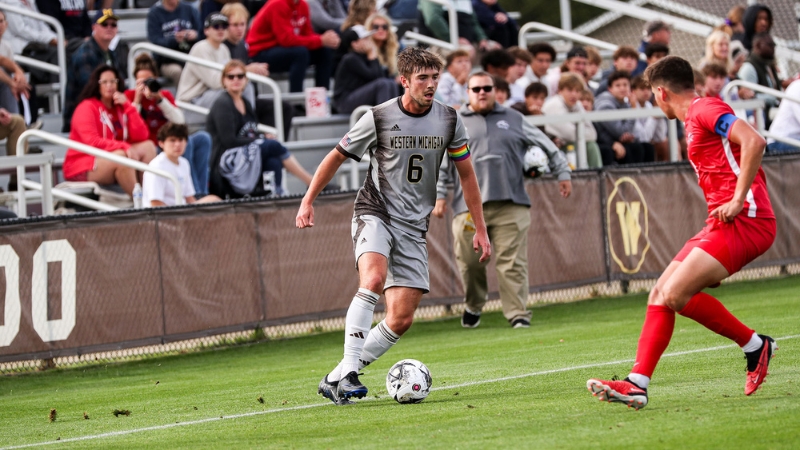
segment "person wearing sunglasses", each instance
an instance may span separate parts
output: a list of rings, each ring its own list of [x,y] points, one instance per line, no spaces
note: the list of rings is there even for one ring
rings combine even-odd
[[[218,70],[191,63],[187,63],[183,70],[178,84],[176,96],[177,100],[192,103],[203,108],[210,108],[223,90]],[[196,43],[189,52],[189,56],[221,64],[225,64],[232,60],[228,47],[223,44],[229,24],[228,18],[220,13],[210,13],[204,22],[204,31],[206,38]],[[201,124],[205,122],[205,115],[191,111],[185,111],[185,117],[188,124]],[[249,86],[246,96],[252,105],[254,99],[254,90]]]
[[[242,96],[247,84],[245,64],[238,60],[231,60],[224,67],[220,81],[224,89],[212,106],[206,122],[206,129],[213,139],[210,184],[210,193],[225,199],[252,196],[267,196],[282,195],[282,168],[308,185],[311,181],[311,176],[298,162],[280,142],[270,139],[258,130],[258,122],[251,103]]]
[[[402,48],[397,35],[392,28],[392,22],[388,15],[380,13],[376,13],[367,18],[365,25],[366,30],[373,32],[371,38],[377,49],[378,60],[390,76],[395,77],[398,85],[400,84],[397,68],[397,55]]]
[[[123,86],[119,71],[108,65],[100,65],[92,73],[80,97],[78,106],[75,110],[72,127],[69,138],[93,147],[147,164],[157,155],[154,143],[149,140],[149,129],[137,110],[122,92]],[[119,184],[125,192],[131,195],[137,180],[142,181],[134,169],[69,148],[66,154],[63,166],[64,178],[69,181],[91,181],[101,184]]]
[[[118,57],[117,51],[111,48],[111,43],[117,36],[119,17],[110,9],[105,9],[98,14],[92,27],[92,36],[81,45],[69,59],[67,75],[67,83],[63,113],[63,119],[62,132],[70,132],[72,115],[78,103],[78,97],[89,81],[91,75],[95,68],[102,64],[111,66],[118,70],[121,77],[125,78],[127,73],[126,61]]]
[[[184,53],[188,53],[193,45],[202,37],[202,21],[199,11],[188,3],[177,0],[161,0],[150,7],[147,16],[147,40],[156,45]],[[182,62],[155,54],[154,58],[162,75],[173,83],[177,83],[180,78],[183,66]]]
[[[468,78],[469,106],[458,111],[469,133],[469,146],[483,202],[483,210],[491,244],[494,248],[496,269],[503,312],[513,329],[530,327],[531,312],[526,309],[529,285],[528,277],[527,240],[531,219],[530,200],[524,186],[525,156],[531,146],[539,147],[548,156],[550,169],[558,179],[558,189],[562,197],[568,198],[572,191],[570,170],[565,157],[543,132],[527,122],[521,113],[496,103],[495,96],[494,79],[488,72],[476,72]],[[446,185],[453,182],[454,190],[452,206],[454,218],[452,224],[456,261],[462,275],[466,307],[462,317],[462,327],[475,329],[480,323],[481,311],[486,302],[488,290],[486,268],[488,261],[480,261],[473,251],[472,243],[475,232],[475,223],[469,213],[462,189],[452,166],[443,165],[439,173],[437,200],[433,215],[442,218],[446,210]]]

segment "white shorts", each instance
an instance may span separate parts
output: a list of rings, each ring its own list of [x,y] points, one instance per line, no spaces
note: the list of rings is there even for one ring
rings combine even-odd
[[[384,223],[379,217],[368,215],[353,217],[351,234],[353,239],[356,268],[358,268],[358,261],[361,255],[368,252],[379,253],[387,258],[388,268],[385,289],[395,286],[400,287],[408,287],[420,289],[425,293],[429,292],[429,278],[427,245],[425,238],[407,233]]]

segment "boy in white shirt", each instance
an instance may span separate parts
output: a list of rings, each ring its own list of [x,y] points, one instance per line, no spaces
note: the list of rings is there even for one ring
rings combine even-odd
[[[221,201],[219,197],[212,195],[205,196],[198,200],[194,198],[195,190],[192,180],[189,161],[182,157],[186,147],[188,136],[188,127],[184,124],[176,124],[169,121],[159,129],[157,139],[162,152],[149,163],[150,167],[165,171],[175,176],[180,183],[186,203],[205,203]],[[166,178],[158,176],[150,172],[145,172],[143,179],[143,207],[171,206],[175,205],[175,195],[173,183]]]

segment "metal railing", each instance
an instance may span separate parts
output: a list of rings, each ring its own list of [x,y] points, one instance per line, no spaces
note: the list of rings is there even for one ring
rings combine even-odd
[[[32,137],[36,137],[42,140],[113,162],[142,172],[146,171],[165,178],[173,183],[176,205],[183,205],[185,201],[180,183],[175,176],[163,170],[152,168],[141,162],[129,159],[88,145],[39,130],[27,130],[21,134],[17,142],[16,152],[18,160],[24,163],[30,157],[35,155],[25,155],[26,142]],[[25,179],[25,165],[21,164],[17,166],[18,189],[17,194],[18,203],[17,214],[21,217],[27,216],[27,205],[25,191],[25,187],[35,190],[40,190],[42,194],[43,215],[52,215],[54,211],[52,198],[54,197],[74,202],[97,210],[116,210],[117,208],[58,189],[52,188],[52,170],[41,170],[42,184],[36,183]],[[51,159],[46,168],[52,167],[52,154]]]
[[[26,167],[35,166],[39,166],[40,175],[43,195],[42,202],[42,207],[45,214],[53,214],[52,191],[52,166],[55,159],[53,153],[44,153],[40,154],[19,154],[15,156],[0,157],[0,169],[16,168],[17,172],[18,180],[22,180],[20,173],[24,176]],[[18,191],[18,210],[21,201],[24,203],[24,192]]]
[[[220,71],[224,68],[223,64],[212,62],[169,49],[145,42],[135,44],[131,48],[128,57],[128,82],[131,89],[135,88],[135,78],[132,71],[135,67],[135,59],[138,53],[148,51],[177,60],[196,64],[205,67]],[[282,96],[279,87],[275,81],[270,78],[248,72],[245,74],[252,81],[266,85],[271,89],[273,96],[275,124],[274,128],[261,124],[260,129],[275,135],[279,141],[283,142],[285,139],[283,132],[283,126],[284,120],[282,106]],[[196,108],[185,108],[203,114],[208,114],[208,109],[194,106]],[[188,104],[181,102],[184,107]],[[201,112],[205,109],[205,113]]]
[[[536,30],[543,31],[550,34],[564,38],[571,41],[593,46],[599,49],[614,51],[619,47],[615,44],[585,36],[580,34],[537,22],[528,22],[520,28],[518,36],[519,48],[527,48],[527,35],[530,30]]]
[[[459,38],[457,18],[457,12],[452,1],[448,0],[429,0],[429,1],[443,6],[447,11],[448,15],[450,39],[449,43],[445,41],[411,31],[406,31],[404,37],[428,44],[438,46],[453,51],[459,48]]]
[[[31,17],[35,19],[43,21],[54,28],[57,36],[57,43],[56,48],[57,52],[58,66],[18,55],[14,55],[14,59],[21,64],[33,67],[57,74],[59,79],[59,93],[62,106],[65,100],[65,93],[67,77],[67,67],[65,47],[65,36],[63,27],[59,21],[54,18],[41,13],[32,12],[32,11],[3,3],[4,4],[0,4],[0,9],[8,13],[13,13]]]
[[[800,99],[788,95],[784,92],[773,89],[754,83],[741,80],[732,80],[721,90],[721,96],[726,102],[731,103],[731,93],[734,88],[743,87],[758,92],[764,93],[790,102],[800,103]],[[755,117],[757,130],[765,137],[800,148],[800,141],[792,138],[778,136],[765,129],[764,115],[757,111]]]

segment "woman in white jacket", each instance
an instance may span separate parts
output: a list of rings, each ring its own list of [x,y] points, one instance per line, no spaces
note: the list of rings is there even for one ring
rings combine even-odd
[[[586,112],[579,100],[582,92],[587,89],[582,78],[574,73],[568,72],[561,75],[558,85],[558,94],[549,98],[541,109],[546,116],[561,115],[572,113]],[[567,153],[568,159],[571,159],[567,149],[570,145],[574,146],[577,139],[577,126],[583,126],[587,153],[587,161],[590,168],[602,168],[602,161],[599,148],[596,142],[597,134],[593,125],[589,120],[577,124],[565,121],[557,123],[545,125],[545,132],[549,135],[560,139],[566,143],[562,149]]]

